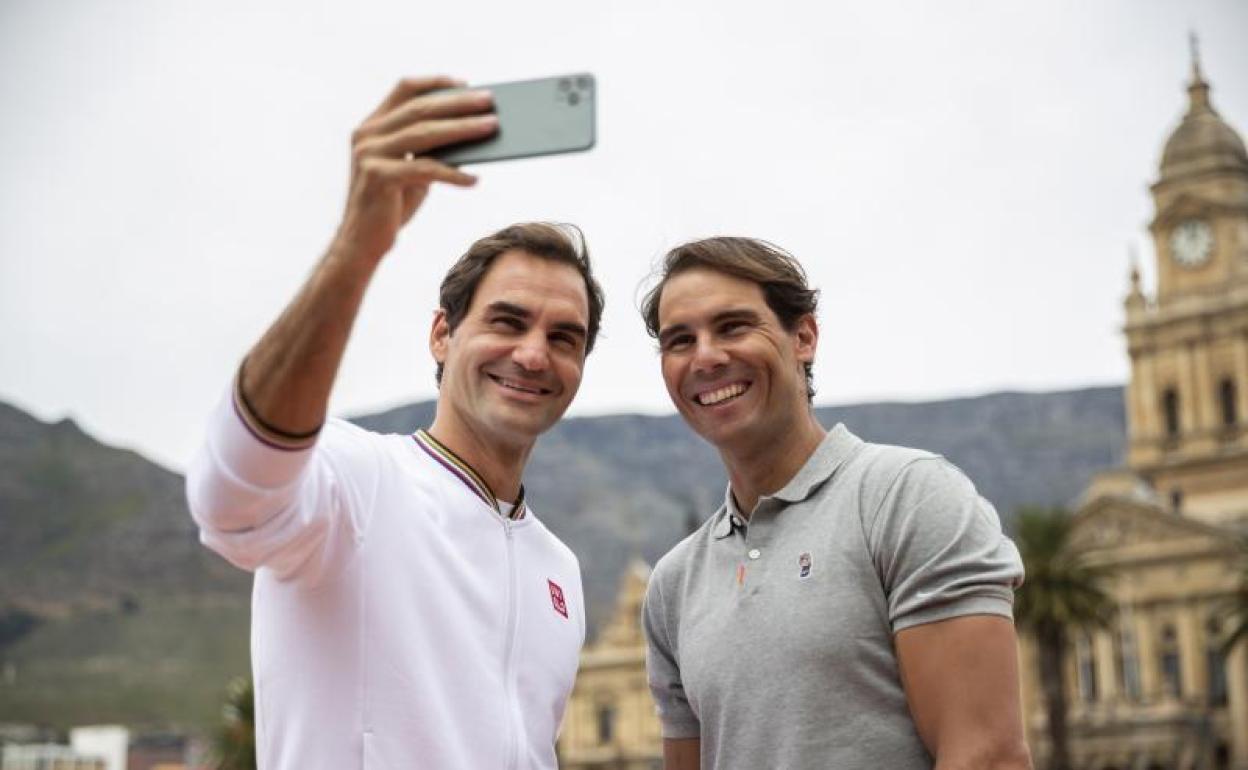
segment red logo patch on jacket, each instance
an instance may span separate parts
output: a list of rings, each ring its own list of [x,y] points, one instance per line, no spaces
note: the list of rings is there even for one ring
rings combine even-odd
[[[566,619],[568,615],[567,607],[563,592],[559,585],[553,581],[548,579],[548,584],[553,607],[555,611],[561,615]]]

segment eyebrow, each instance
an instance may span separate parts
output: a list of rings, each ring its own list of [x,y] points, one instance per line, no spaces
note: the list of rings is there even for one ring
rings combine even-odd
[[[711,326],[731,320],[739,320],[757,324],[761,320],[761,316],[754,310],[747,308],[729,308],[713,315],[710,321]],[[690,325],[682,323],[660,329],[657,339],[661,345],[676,334],[689,331]]]
[[[528,320],[533,317],[533,312],[527,308],[513,303],[499,300],[491,303],[487,307],[487,312],[498,313]],[[558,322],[552,325],[555,330],[563,331],[584,338],[588,338],[588,331],[584,325],[574,322]]]

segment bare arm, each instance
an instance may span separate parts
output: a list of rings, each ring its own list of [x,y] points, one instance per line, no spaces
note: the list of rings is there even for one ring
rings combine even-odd
[[[371,116],[353,133],[351,177],[345,215],[330,247],[298,294],[246,357],[239,389],[252,416],[279,439],[290,441],[313,436],[324,420],[333,382],[366,289],[380,261],[391,248],[401,227],[416,213],[434,181],[468,187],[476,178],[423,155],[438,146],[491,135],[498,126],[493,114],[480,114],[492,105],[487,92],[430,93],[460,84],[446,77],[402,80]]]
[[[1022,770],[1032,768],[1025,741],[1021,713],[1016,637],[1013,625],[1007,617],[975,615],[915,626],[901,631],[894,637],[903,686],[919,735],[935,759],[936,770]]]
[[[689,738],[687,739],[664,739],[663,748],[664,770],[699,770],[700,764],[700,738]]]

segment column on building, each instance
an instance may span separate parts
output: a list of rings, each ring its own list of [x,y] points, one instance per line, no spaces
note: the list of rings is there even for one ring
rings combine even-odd
[[[1138,371],[1140,378],[1140,412],[1141,422],[1140,435],[1149,441],[1150,450],[1155,450],[1157,439],[1163,434],[1155,371],[1156,360],[1153,349],[1149,348],[1141,352],[1141,362]]]
[[[1227,665],[1228,689],[1228,715],[1230,720],[1231,766],[1234,770],[1248,770],[1248,640],[1241,640],[1228,656]]]
[[[1206,342],[1193,345],[1194,378],[1196,382],[1196,400],[1195,407],[1199,418],[1198,433],[1203,439],[1206,431],[1215,428],[1220,422],[1217,412],[1218,402],[1216,395],[1216,386],[1213,381],[1209,346]]]
[[[1177,616],[1177,629],[1179,649],[1179,657],[1182,675],[1181,694],[1184,699],[1196,699],[1203,703],[1208,693],[1208,676],[1206,658],[1206,648],[1203,631],[1202,614],[1197,604],[1184,602],[1180,607]]]
[[[1187,341],[1182,341],[1177,348],[1180,376],[1182,383],[1179,394],[1179,401],[1181,425],[1181,432],[1188,437],[1206,427],[1200,420],[1197,402],[1199,396],[1196,378],[1193,351],[1194,343]]]
[[[1157,654],[1158,649],[1153,619],[1153,607],[1145,605],[1136,607],[1132,615],[1137,647],[1141,694],[1143,699],[1148,702],[1155,702],[1161,698],[1162,694],[1161,674]]]
[[[1108,629],[1097,631],[1094,636],[1094,655],[1096,662],[1099,700],[1105,703],[1112,703],[1118,700],[1120,695],[1118,686],[1117,659],[1113,631]]]
[[[1238,411],[1238,421],[1241,426],[1248,424],[1248,330],[1244,330],[1234,341],[1236,391]]]

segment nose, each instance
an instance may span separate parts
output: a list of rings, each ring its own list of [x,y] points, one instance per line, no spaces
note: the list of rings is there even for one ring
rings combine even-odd
[[[543,334],[529,334],[520,340],[512,352],[512,360],[525,371],[534,372],[543,372],[549,367],[549,351],[548,344]]]
[[[708,336],[700,335],[696,343],[692,363],[692,367],[695,372],[711,372],[727,364],[728,357],[725,351]]]

